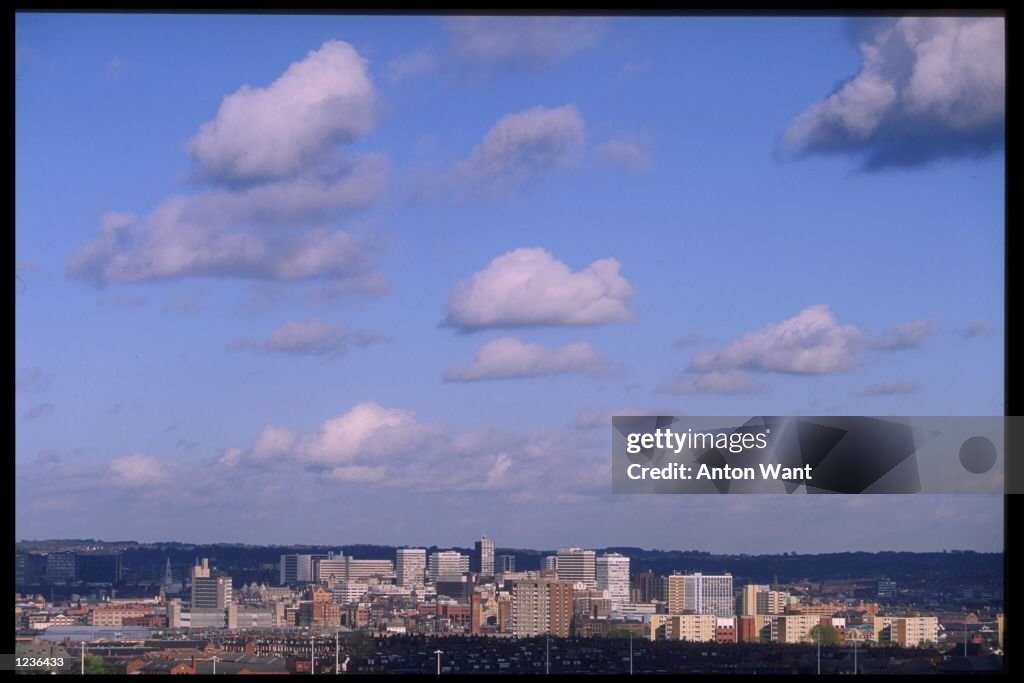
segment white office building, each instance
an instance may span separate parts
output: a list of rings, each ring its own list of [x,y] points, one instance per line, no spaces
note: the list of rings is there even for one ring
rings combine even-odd
[[[429,556],[428,571],[431,580],[435,582],[446,577],[460,576],[464,573],[469,571],[469,556],[460,553],[456,551],[442,551],[433,553]]]
[[[586,588],[596,588],[596,551],[572,547],[560,549],[557,554],[556,567],[556,576],[559,581],[569,581],[575,583],[583,583]]]
[[[422,548],[403,548],[396,551],[396,577],[398,586],[410,588],[422,588],[424,584],[426,568],[426,550]]]
[[[596,587],[601,590],[607,590],[610,596],[613,610],[629,602],[630,590],[630,561],[629,557],[616,553],[612,553],[596,557]]]

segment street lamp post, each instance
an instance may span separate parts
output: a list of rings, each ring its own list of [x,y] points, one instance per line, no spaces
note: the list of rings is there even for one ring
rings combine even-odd
[[[437,662],[437,675],[440,675],[441,671],[441,656],[444,652],[439,649],[434,652],[436,656]]]
[[[821,673],[821,628],[820,623],[817,629],[816,633],[817,647],[817,674],[820,675]]]
[[[339,632],[340,631],[336,630],[335,649],[335,674],[337,675],[340,673],[339,668]]]
[[[550,633],[546,637],[546,650],[545,667],[545,671],[546,675],[550,673]]]
[[[315,650],[314,637],[311,633],[310,641],[311,645],[311,675],[315,675]]]
[[[81,674],[84,675],[85,673],[85,649],[86,645],[84,640],[81,643]]]
[[[632,675],[633,673],[633,633],[630,629],[629,646],[629,674]]]

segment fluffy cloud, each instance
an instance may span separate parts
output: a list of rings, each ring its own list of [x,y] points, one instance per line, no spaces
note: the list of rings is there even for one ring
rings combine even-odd
[[[916,320],[908,322],[896,324],[886,327],[878,340],[873,343],[874,348],[885,351],[903,350],[919,347],[928,336],[933,332],[935,325],[932,321],[924,320]]]
[[[381,196],[387,184],[388,162],[382,154],[366,154],[344,161],[336,147],[364,135],[374,124],[375,95],[362,59],[349,44],[332,40],[290,68],[268,88],[243,88],[225,98],[215,119],[203,125],[188,146],[209,186],[195,194],[171,196],[144,217],[122,212],[106,212],[95,237],[73,250],[67,264],[67,274],[97,285],[113,282],[129,283],[194,276],[229,277],[280,281],[320,280],[343,285],[374,280],[373,264],[380,246],[367,238],[329,227],[330,223],[353,211],[366,208]]]
[[[598,147],[597,153],[600,158],[607,163],[623,167],[634,172],[644,172],[650,170],[653,165],[647,150],[636,141],[628,138],[622,139],[612,139]]]
[[[744,394],[757,393],[765,390],[765,385],[752,379],[748,374],[740,370],[731,369],[727,370],[715,370],[691,376],[682,376],[673,381],[666,384],[661,389],[664,393],[685,394]]]
[[[463,68],[478,73],[511,68],[544,66],[593,45],[602,33],[603,23],[600,19],[563,17],[453,17],[446,22],[451,36],[450,52]]]
[[[336,358],[345,354],[351,345],[366,346],[382,340],[382,335],[369,331],[349,331],[341,325],[327,323],[318,318],[304,321],[290,321],[274,329],[266,341],[238,340],[228,345],[229,350],[251,349],[266,352],[275,352],[301,355],[324,356],[330,358]]]
[[[917,392],[920,387],[917,383],[899,380],[872,386],[862,392],[863,395],[875,397],[912,394]]]
[[[863,333],[854,325],[839,323],[827,305],[815,305],[800,311],[796,316],[778,323],[768,325],[756,331],[745,334],[720,351],[697,351],[691,360],[690,369],[698,372],[721,371],[740,369],[757,371],[802,374],[825,374],[851,369],[857,362],[855,352],[865,339]]]
[[[346,413],[326,421],[314,432],[296,441],[292,454],[298,459],[307,463],[321,465],[343,465],[359,457],[386,458],[409,453],[418,448],[424,448],[448,431],[440,425],[418,423],[411,411],[386,408],[370,401],[358,404]]]
[[[612,258],[595,261],[583,271],[575,272],[543,248],[519,248],[494,259],[482,270],[456,285],[448,299],[446,324],[466,329],[493,327],[588,325],[629,320],[633,314],[626,303],[634,293],[634,287],[619,273],[620,263]]]
[[[609,368],[607,361],[587,342],[575,342],[554,350],[540,344],[524,342],[514,337],[504,337],[487,343],[478,350],[471,365],[467,367],[453,366],[444,375],[445,381],[466,382],[493,379],[522,378],[574,373],[596,376],[606,373]]]
[[[73,250],[67,266],[68,274],[96,284],[112,282],[136,282],[192,276],[224,276],[278,280],[299,280],[317,278],[344,279],[365,274],[370,268],[377,246],[348,232],[319,227],[324,221],[341,213],[365,207],[382,193],[386,178],[386,160],[376,155],[360,159],[342,177],[332,180],[305,178],[271,183],[242,190],[217,189],[189,197],[179,196],[166,200],[141,222],[132,214],[109,212],[103,216],[98,236]]]
[[[574,152],[581,146],[584,136],[584,122],[576,106],[571,104],[555,108],[536,107],[516,113],[508,114],[499,119],[469,156],[456,167],[455,178],[470,184],[498,190],[519,185],[536,176],[569,163]]]
[[[141,488],[165,483],[169,476],[166,466],[157,458],[143,454],[135,454],[112,459],[108,464],[108,474],[112,483],[118,486],[134,488]]]
[[[368,400],[324,422],[316,429],[303,435],[279,426],[266,426],[249,448],[229,448],[211,465],[222,479],[228,470],[231,481],[259,481],[312,474],[319,483],[329,485],[348,484],[419,491],[500,491],[507,493],[528,489],[552,495],[562,490],[585,494],[606,488],[609,475],[603,441],[578,430],[557,432],[507,433],[489,427],[459,434],[443,424],[420,421],[412,411],[385,407]]]
[[[859,45],[863,61],[859,72],[829,96],[810,107],[793,122],[783,136],[783,146],[800,154],[856,153],[863,156],[865,169],[923,164],[939,158],[977,156],[997,150],[1003,145],[1005,116],[1005,39],[1003,18],[962,18],[917,17],[876,22]]]
[[[318,161],[338,144],[354,141],[369,132],[377,122],[377,96],[367,71],[367,63],[350,44],[332,39],[292,65],[267,88],[253,88],[247,85],[224,98],[214,120],[204,123],[189,143],[188,150],[207,174],[220,178],[244,180],[284,177]]]

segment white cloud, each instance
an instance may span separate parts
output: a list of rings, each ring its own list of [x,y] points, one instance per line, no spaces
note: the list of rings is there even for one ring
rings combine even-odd
[[[274,329],[266,341],[238,340],[228,345],[229,350],[251,349],[260,351],[286,353],[298,355],[324,356],[330,358],[336,358],[345,354],[351,345],[364,346],[380,341],[383,337],[378,333],[367,331],[350,331],[340,324],[329,324],[318,318],[308,320],[287,322]]]
[[[1001,148],[1005,115],[1005,39],[1003,18],[966,18],[917,17],[881,21],[859,46],[863,61],[859,73],[830,95],[812,106],[794,121],[783,137],[783,145],[800,153],[830,154],[848,152],[866,154],[866,168],[920,164],[942,157],[975,156]]]
[[[602,442],[577,429],[557,432],[507,433],[489,427],[459,434],[443,424],[419,421],[412,411],[385,407],[371,401],[357,404],[347,412],[324,421],[319,428],[302,435],[282,427],[266,427],[249,448],[229,448],[208,465],[223,473],[230,470],[230,479],[239,486],[270,478],[295,477],[304,472],[311,473],[319,483],[330,485],[350,484],[417,491],[500,491],[508,494],[526,488],[552,495],[560,491],[587,493],[606,489],[609,475]]]
[[[288,429],[268,424],[261,432],[245,455],[249,460],[259,463],[265,463],[281,458],[289,453],[297,440],[297,435]]]
[[[600,36],[603,29],[603,21],[595,18],[551,17],[452,17],[446,23],[451,36],[450,50],[453,58],[466,70],[480,74],[502,69],[543,66],[569,56],[594,44]]]
[[[612,139],[598,147],[597,153],[600,158],[607,163],[623,167],[634,172],[645,172],[650,170],[653,165],[649,153],[638,141],[628,138]]]
[[[874,348],[887,351],[911,349],[919,347],[935,328],[935,323],[927,320],[916,320],[908,322],[895,324],[885,328],[880,338],[873,344]]]
[[[444,374],[445,381],[466,382],[493,379],[524,378],[576,373],[592,376],[600,376],[609,370],[609,363],[587,342],[575,342],[553,350],[540,344],[526,342],[514,337],[503,337],[487,343],[478,350],[470,367],[455,365]]]
[[[161,484],[168,479],[168,472],[166,466],[157,458],[143,454],[134,454],[112,459],[108,464],[108,474],[112,483],[118,486],[134,488],[141,488]]]
[[[202,125],[188,145],[189,151],[206,172],[216,177],[240,180],[262,179],[288,176],[329,154],[337,144],[354,141],[369,132],[377,122],[377,96],[368,74],[367,63],[350,44],[336,40],[330,40],[298,62],[294,63],[267,88],[245,86],[223,99],[215,119]]]
[[[407,453],[418,448],[425,448],[432,441],[443,435],[446,430],[438,425],[418,423],[412,411],[384,408],[373,401],[359,403],[346,413],[324,422],[317,431],[302,438],[296,445],[295,453],[300,460],[318,465],[342,465],[360,457],[385,458]]]
[[[352,234],[320,227],[324,221],[343,212],[363,208],[379,196],[386,180],[387,161],[378,155],[369,155],[356,161],[345,175],[333,180],[303,178],[266,184],[242,190],[217,189],[188,197],[180,196],[163,201],[143,222],[131,213],[106,212],[97,237],[73,250],[67,268],[70,275],[98,284],[113,282],[134,282],[191,276],[226,276],[280,280],[298,280],[322,277],[341,279],[366,274],[376,246]]]
[[[66,266],[70,275],[98,285],[114,282],[132,283],[186,277],[228,277],[282,281],[323,280],[342,287],[374,278],[373,262],[381,246],[363,237],[330,226],[347,213],[363,209],[381,197],[387,185],[388,161],[384,155],[369,153],[343,160],[336,147],[364,135],[375,124],[375,94],[366,72],[366,62],[346,43],[331,40],[290,68],[268,88],[244,87],[225,98],[215,119],[203,125],[188,146],[208,187],[194,194],[170,196],[144,217],[122,212],[104,213],[97,236],[73,250]]]
[[[519,248],[494,259],[482,270],[456,285],[449,298],[447,324],[463,328],[507,327],[557,325],[588,325],[629,320],[633,315],[626,302],[634,295],[634,287],[619,273],[620,263],[612,258],[595,261],[583,271],[575,272],[543,248]]]
[[[756,331],[747,333],[720,351],[706,350],[695,352],[689,369],[700,372],[741,369],[757,371],[803,374],[827,374],[851,369],[857,364],[856,351],[863,343],[864,335],[855,325],[839,323],[827,305],[815,305],[806,308],[793,317],[778,323],[770,324]]]
[[[537,107],[506,115],[499,119],[469,156],[456,167],[455,178],[470,184],[500,190],[517,186],[542,173],[568,165],[584,138],[584,122],[576,106],[570,104],[555,108]]]
[[[756,381],[743,371],[735,369],[715,370],[687,377],[682,376],[662,387],[662,392],[678,394],[747,394],[763,392],[766,388],[764,384]]]

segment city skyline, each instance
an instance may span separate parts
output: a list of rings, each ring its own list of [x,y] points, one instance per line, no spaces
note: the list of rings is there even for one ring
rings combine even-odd
[[[611,414],[1000,415],[1003,411],[1004,52],[1002,19],[429,17],[35,14],[16,15],[16,336],[15,534],[17,538],[126,538],[191,542],[320,543],[323,525],[337,525],[352,542],[410,546],[426,535],[447,548],[477,538],[482,525],[504,548],[637,546],[742,553],[961,549],[1003,551],[1002,496],[639,496],[611,494],[609,433]]]

